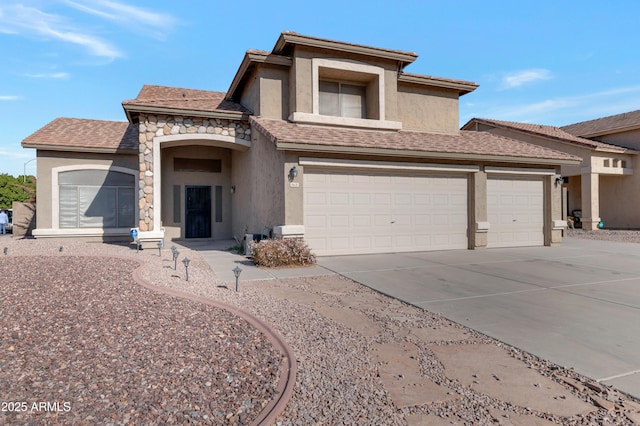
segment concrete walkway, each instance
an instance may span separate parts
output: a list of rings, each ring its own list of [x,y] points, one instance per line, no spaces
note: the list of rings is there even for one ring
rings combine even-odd
[[[640,245],[575,239],[566,239],[562,246],[521,248],[329,257],[319,258],[319,265],[385,294],[419,307],[443,314],[446,318],[563,366],[572,367],[581,374],[614,387],[640,398]]]
[[[335,273],[317,265],[308,267],[294,268],[272,268],[266,269],[255,266],[252,261],[234,251],[229,249],[239,245],[235,240],[221,240],[219,241],[181,241],[177,244],[197,251],[211,267],[215,273],[217,278],[225,282],[235,282],[235,276],[233,270],[236,267],[240,267],[242,271],[239,278],[239,282],[255,280],[264,280],[299,277],[329,275]]]

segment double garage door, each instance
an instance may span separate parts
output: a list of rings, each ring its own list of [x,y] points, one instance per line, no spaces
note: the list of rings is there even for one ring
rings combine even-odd
[[[468,179],[466,174],[377,172],[306,168],[304,175],[304,220],[306,240],[316,255],[336,255],[462,249],[468,249]],[[522,187],[518,185],[513,186],[511,203],[507,194],[508,190],[501,185],[488,184],[488,192],[499,191],[500,195],[496,198],[488,197],[488,202],[495,201],[489,209],[491,225],[490,238],[494,247],[509,245],[517,240],[519,245],[536,245],[543,242],[522,243],[522,233],[513,229],[523,224],[524,220],[514,219],[514,208],[518,209]],[[502,207],[512,209],[508,215],[498,214],[495,219],[503,223],[494,225],[491,211],[500,211]],[[541,204],[536,212],[542,224],[543,213]],[[542,181],[540,180],[540,201],[542,196]],[[522,210],[529,212],[528,206]],[[496,182],[506,181],[497,178]],[[542,225],[539,232],[542,237]]]

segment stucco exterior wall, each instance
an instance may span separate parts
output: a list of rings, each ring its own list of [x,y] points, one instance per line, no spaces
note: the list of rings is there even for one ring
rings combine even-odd
[[[275,226],[285,224],[285,199],[284,190],[286,178],[284,172],[285,156],[282,151],[278,151],[273,143],[265,138],[258,131],[252,131],[252,148],[245,152],[234,152],[232,159],[232,184],[236,189],[232,197],[233,222],[232,229],[233,235],[241,241],[245,233],[260,233],[266,228],[271,229]]]
[[[136,154],[99,154],[66,152],[38,150],[37,157],[37,173],[38,179],[37,190],[38,228],[47,229],[53,228],[52,217],[52,212],[53,208],[57,208],[59,200],[53,200],[52,181],[53,177],[52,173],[54,168],[66,166],[72,166],[80,168],[87,166],[97,165],[102,166],[116,166],[130,169],[137,170],[138,166],[138,160]]]
[[[171,238],[184,238],[184,229],[186,216],[185,211],[185,186],[211,186],[211,207],[212,217],[211,221],[212,239],[232,239],[231,225],[232,221],[231,210],[231,150],[223,148],[191,145],[192,146],[177,146],[162,149],[162,177],[161,216],[162,224]],[[174,158],[221,159],[221,173],[174,171]],[[222,222],[216,222],[215,211],[215,186],[222,186]],[[180,197],[179,201],[180,217],[180,222],[174,222],[174,188],[177,184],[180,188]]]
[[[290,113],[289,102],[289,71],[281,67],[262,67],[256,77],[259,81],[260,89],[259,113],[255,114],[266,118],[281,119],[286,120]]]
[[[456,92],[444,90],[430,89],[412,85],[403,84],[398,86],[397,94],[398,116],[398,121],[402,121],[404,130],[413,130],[452,134],[459,134],[459,123],[458,96]]]
[[[596,139],[604,142],[623,146],[635,149],[640,151],[640,129],[635,130],[597,137]]]

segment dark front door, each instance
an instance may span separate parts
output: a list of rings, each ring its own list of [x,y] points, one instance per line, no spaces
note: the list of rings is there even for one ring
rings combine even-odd
[[[185,209],[186,213],[185,234],[185,238],[210,238],[212,233],[211,230],[211,186],[187,186],[185,199],[186,203]]]

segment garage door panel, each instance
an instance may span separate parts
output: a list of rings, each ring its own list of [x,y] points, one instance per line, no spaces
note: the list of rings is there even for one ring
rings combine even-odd
[[[306,238],[313,251],[319,255],[393,252],[467,248],[467,179],[465,175],[429,175],[425,174],[405,175],[377,172],[334,171],[306,168],[304,176],[304,218]],[[337,202],[321,205],[320,193],[326,194],[324,199]],[[344,196],[335,194],[347,194],[349,202],[344,203]],[[319,221],[318,216],[326,216],[325,222]],[[317,179],[314,175],[324,175],[325,179]],[[342,178],[326,177],[339,174]],[[350,181],[347,185],[337,182]],[[322,244],[314,244],[322,239]]]
[[[490,227],[487,238],[489,247],[531,246],[544,244],[544,210],[543,183],[542,178],[491,177],[487,181],[487,208]]]

